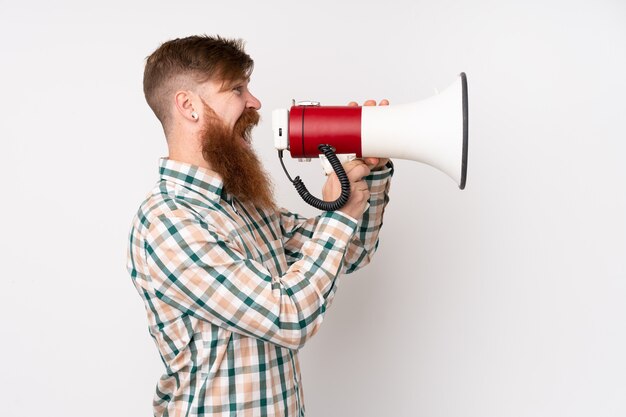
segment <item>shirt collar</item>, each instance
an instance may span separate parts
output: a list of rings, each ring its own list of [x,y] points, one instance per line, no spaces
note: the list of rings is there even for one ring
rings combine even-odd
[[[223,187],[223,181],[219,174],[209,169],[165,158],[161,158],[159,162],[159,169],[161,180],[171,181],[205,195],[210,199],[215,202],[219,201],[222,195]]]

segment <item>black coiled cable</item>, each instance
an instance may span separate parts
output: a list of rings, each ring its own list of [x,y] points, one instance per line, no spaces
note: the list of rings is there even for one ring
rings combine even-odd
[[[318,149],[325,155],[337,176],[341,185],[341,195],[335,201],[329,202],[321,200],[310,194],[300,177],[298,176],[294,179],[292,179],[286,169],[282,159],[282,150],[278,151],[281,164],[288,178],[292,183],[303,200],[315,208],[325,211],[334,211],[344,207],[350,196],[350,182],[346,173],[342,165],[331,146],[326,144],[319,144]]]

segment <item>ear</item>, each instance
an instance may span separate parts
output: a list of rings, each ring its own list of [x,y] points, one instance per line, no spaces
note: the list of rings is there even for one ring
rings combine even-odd
[[[177,112],[184,118],[192,122],[196,122],[199,118],[198,112],[194,106],[194,102],[199,103],[199,98],[196,97],[195,94],[189,91],[185,90],[176,92],[175,97],[175,104]]]

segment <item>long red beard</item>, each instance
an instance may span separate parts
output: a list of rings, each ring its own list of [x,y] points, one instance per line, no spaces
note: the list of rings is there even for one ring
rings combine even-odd
[[[221,176],[224,184],[224,189],[243,203],[250,203],[259,208],[272,209],[276,208],[271,180],[253,149],[249,145],[251,141],[250,134],[254,126],[258,124],[260,117],[257,111],[253,109],[246,109],[236,123],[232,131],[224,124],[209,106],[205,104],[206,121],[202,135],[202,153],[204,158],[215,172]]]

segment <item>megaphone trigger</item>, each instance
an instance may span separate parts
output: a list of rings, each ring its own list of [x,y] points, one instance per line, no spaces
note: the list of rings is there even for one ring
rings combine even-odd
[[[328,159],[323,153],[319,156],[321,164],[326,176],[334,172],[334,170]],[[356,159],[356,154],[336,154],[337,157],[342,164]]]

